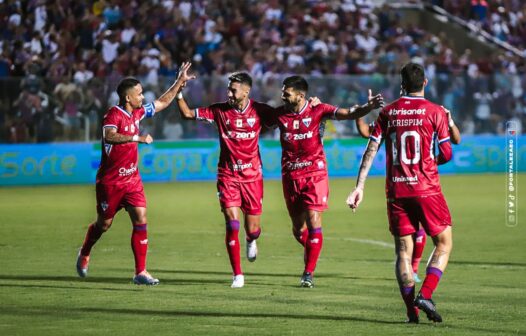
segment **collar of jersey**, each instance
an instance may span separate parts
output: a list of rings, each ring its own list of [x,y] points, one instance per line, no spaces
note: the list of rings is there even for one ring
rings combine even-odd
[[[241,114],[244,114],[247,110],[251,104],[251,99],[249,99],[247,104],[245,108],[242,110],[238,110],[237,108],[233,107],[233,109],[237,112]]]
[[[292,111],[292,113],[297,115],[301,114],[305,111],[308,106],[308,101],[306,101],[304,106],[303,106],[301,110],[296,113],[297,112]]]
[[[116,109],[117,108],[127,116],[130,117],[132,117],[132,114],[131,114],[124,109],[118,105],[115,105]]]
[[[402,98],[409,99],[425,99],[425,97],[423,96],[413,96],[403,95]]]

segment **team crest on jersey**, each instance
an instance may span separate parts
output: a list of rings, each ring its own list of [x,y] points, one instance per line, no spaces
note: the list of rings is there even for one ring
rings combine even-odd
[[[293,129],[299,129],[299,120],[294,120],[293,123]]]
[[[242,119],[236,119],[236,125],[235,123],[236,127],[242,127]]]
[[[102,210],[105,211],[107,210],[109,206],[107,202],[103,201],[100,205]]]
[[[309,127],[311,123],[312,118],[308,117],[310,118],[306,118],[302,119],[303,124],[307,127]]]
[[[253,128],[253,124],[254,125],[256,120],[254,119],[256,118],[249,118],[248,117],[247,122],[251,128],[252,126]]]

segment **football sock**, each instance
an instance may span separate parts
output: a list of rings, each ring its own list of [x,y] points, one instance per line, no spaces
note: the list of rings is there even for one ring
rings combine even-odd
[[[414,247],[412,258],[412,268],[414,273],[418,273],[419,264],[421,260],[423,252],[425,247],[426,239],[426,234],[424,229],[420,228],[421,229],[417,232]]]
[[[103,231],[94,224],[91,224],[88,229],[81,250],[81,255],[85,256],[89,256],[92,248],[99,239],[103,233]]]
[[[406,306],[407,312],[407,316],[410,316],[414,314],[418,315],[418,309],[414,306],[415,292],[415,287],[414,285],[410,287],[401,286],[400,289],[401,295]]]
[[[305,246],[306,254],[306,259],[305,272],[313,273],[316,267],[317,262],[322,248],[323,242],[323,236],[321,227],[316,229],[308,230],[308,238]]]
[[[230,261],[234,275],[238,275],[242,274],[240,260],[240,252],[239,237],[238,239],[240,224],[238,220],[230,220],[226,222],[226,231],[225,242]]]
[[[305,230],[301,231],[299,236],[295,234],[294,236],[297,241],[303,246],[305,246],[306,245],[309,234],[308,230],[307,229],[303,229]]]
[[[135,274],[138,274],[145,270],[147,252],[148,248],[147,228],[147,224],[145,223],[143,224],[139,224],[133,225],[133,229],[131,239],[131,245],[134,256],[135,262]]]
[[[431,299],[433,293],[437,287],[443,272],[439,269],[434,267],[428,267],[426,270],[426,276],[425,278],[422,286],[420,292],[424,298],[425,299]]]
[[[251,242],[254,240],[258,239],[261,233],[261,229],[259,228],[258,227],[257,231],[249,232],[247,232],[246,241]]]

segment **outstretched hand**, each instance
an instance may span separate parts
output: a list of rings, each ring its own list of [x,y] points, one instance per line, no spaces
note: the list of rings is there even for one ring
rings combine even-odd
[[[372,91],[370,88],[368,91],[368,103],[367,103],[372,109],[376,109],[384,106],[385,104],[383,98],[384,97],[380,94],[378,94],[374,96],[372,95]]]
[[[363,189],[359,188],[355,188],[349,195],[346,201],[347,205],[352,209],[353,213],[354,213],[362,201],[363,199]]]
[[[185,85],[188,80],[191,80],[196,78],[196,76],[194,75],[189,75],[188,72],[191,66],[191,63],[189,62],[183,62],[180,67],[177,79],[178,81],[181,80]]]

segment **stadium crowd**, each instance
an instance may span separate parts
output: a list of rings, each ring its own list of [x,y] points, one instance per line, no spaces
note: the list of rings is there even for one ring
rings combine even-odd
[[[194,84],[184,90],[194,104],[204,104],[225,99],[225,92],[215,82],[224,81],[226,75],[236,70],[247,70],[256,80],[254,98],[279,104],[280,79],[289,74],[306,74],[314,84],[313,96],[343,105],[367,99],[361,95],[368,86],[382,92],[388,101],[399,94],[398,71],[409,60],[424,64],[430,81],[428,96],[451,109],[464,134],[483,133],[502,134],[504,121],[513,119],[524,123],[526,114],[525,58],[504,54],[493,57],[474,57],[469,49],[460,54],[454,51],[447,36],[431,34],[413,25],[403,25],[398,15],[386,7],[376,8],[371,0],[346,0],[329,2],[289,0],[251,1],[216,0],[212,1],[133,1],[5,0],[0,3],[0,84],[2,88],[0,96],[0,142],[41,142],[98,138],[101,116],[117,99],[112,93],[118,81],[125,76],[135,76],[144,82],[146,101],[163,91],[175,78],[178,63],[191,59],[193,70],[210,85]],[[149,126],[156,139],[213,137],[213,132],[205,127],[181,123],[174,111]],[[519,27],[507,36],[516,45],[525,45],[520,38],[525,5],[517,1],[499,1],[488,1],[488,8],[502,2],[504,10],[510,12],[520,5],[515,19],[507,18]],[[352,124],[333,126],[332,136],[347,136],[353,133]],[[443,6],[454,13],[466,1],[442,1]],[[486,16],[495,17],[489,9]]]

